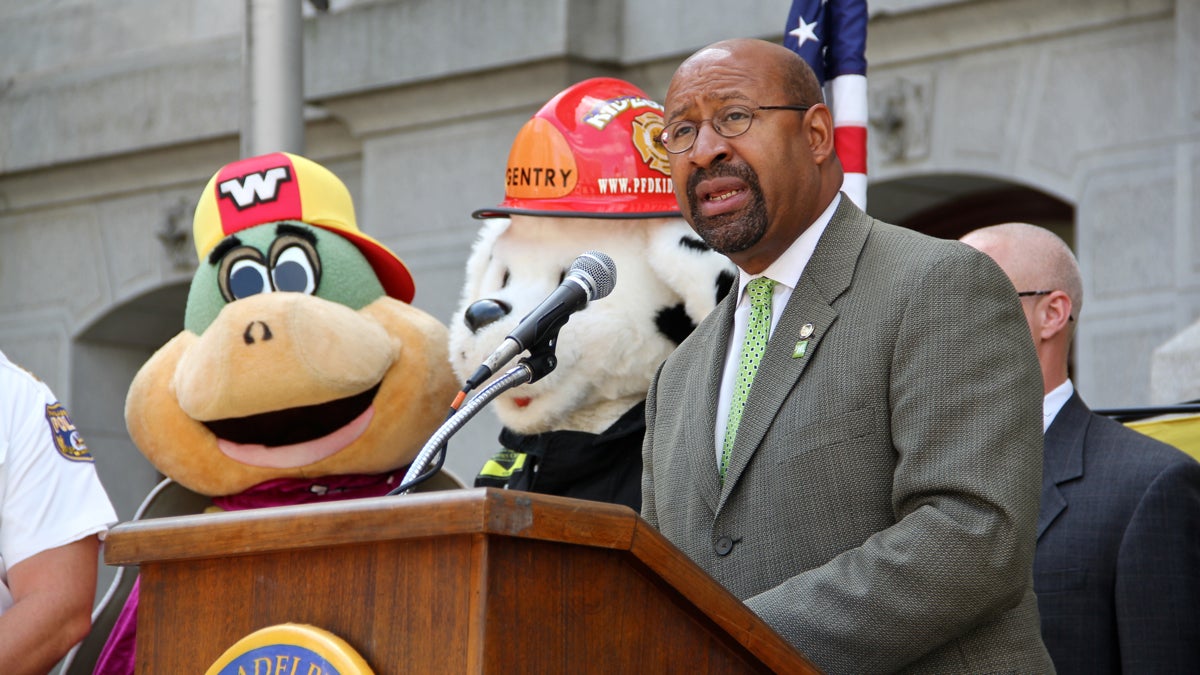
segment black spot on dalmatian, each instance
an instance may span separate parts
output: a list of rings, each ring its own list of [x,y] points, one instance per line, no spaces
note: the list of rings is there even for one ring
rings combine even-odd
[[[735,275],[726,269],[720,272],[716,281],[716,302],[719,303],[732,289],[736,279]]]
[[[681,303],[671,307],[662,308],[657,312],[655,321],[658,329],[661,333],[678,346],[697,326],[690,318],[686,312],[684,305]]]
[[[712,249],[699,238],[685,236],[680,238],[680,245],[682,248],[689,249],[699,252],[708,252]]]
[[[737,277],[730,271],[722,271],[716,280],[715,289],[715,299],[718,304],[731,290]],[[700,239],[695,237],[684,236],[680,238],[679,244],[681,248],[688,249],[698,252],[705,253],[710,252],[711,248]]]

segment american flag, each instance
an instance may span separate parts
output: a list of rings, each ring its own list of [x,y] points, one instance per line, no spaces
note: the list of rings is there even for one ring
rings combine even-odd
[[[866,0],[793,0],[784,33],[784,45],[796,52],[810,64],[824,88],[835,124],[835,148],[845,171],[843,190],[857,206],[866,210],[867,89],[865,49],[868,15]]]

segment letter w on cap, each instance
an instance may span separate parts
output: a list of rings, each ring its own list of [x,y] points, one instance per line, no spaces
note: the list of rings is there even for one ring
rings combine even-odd
[[[243,210],[257,203],[265,203],[275,201],[278,196],[278,188],[280,183],[290,181],[291,177],[287,167],[276,167],[265,171],[248,174],[240,179],[235,178],[224,181],[219,184],[219,192],[224,196],[230,197],[239,211]]]

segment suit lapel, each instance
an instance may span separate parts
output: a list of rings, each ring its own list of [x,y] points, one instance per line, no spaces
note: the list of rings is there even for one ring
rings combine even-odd
[[[718,470],[714,437],[717,404],[724,361],[732,331],[733,316],[738,300],[736,288],[718,304],[709,317],[695,329],[691,341],[708,347],[707,351],[699,351],[698,360],[682,391],[697,398],[684,404],[684,408],[693,407],[695,424],[684,425],[686,437],[681,445],[689,455],[688,465],[692,468],[691,484],[695,486],[708,507],[715,513],[721,489]]]
[[[724,503],[761,444],[766,433],[817,352],[825,335],[839,315],[832,302],[849,288],[856,263],[870,229],[871,220],[843,195],[841,201],[796,285],[786,308],[773,332],[748,395],[721,493],[720,506]],[[798,342],[807,341],[802,355],[797,356]]]
[[[1068,504],[1059,487],[1062,483],[1082,477],[1084,472],[1083,459],[1084,442],[1090,420],[1090,411],[1076,392],[1069,398],[1046,431],[1044,439],[1044,456],[1041,501],[1037,526],[1038,540]]]

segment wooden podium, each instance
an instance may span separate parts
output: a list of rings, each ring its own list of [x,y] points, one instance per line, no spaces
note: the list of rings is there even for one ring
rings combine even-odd
[[[139,521],[117,525],[108,536],[105,556],[107,564],[140,566],[141,583],[137,649],[138,673],[203,673],[231,645],[259,628],[288,622],[315,625],[345,639],[379,675],[406,673],[818,673],[818,669],[627,507],[497,489],[470,489]]]

